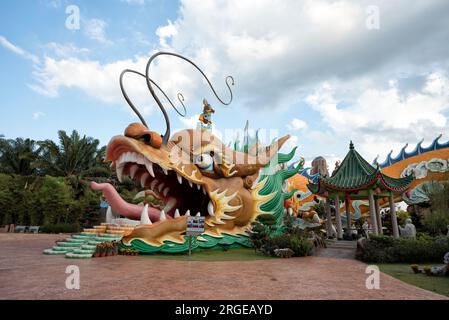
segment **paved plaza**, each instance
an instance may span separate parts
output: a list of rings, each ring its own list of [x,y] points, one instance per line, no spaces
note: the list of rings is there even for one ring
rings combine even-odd
[[[328,249],[323,253],[313,257],[282,259],[269,259],[241,261],[184,261],[152,258],[147,256],[121,256],[87,259],[69,259],[59,256],[50,256],[42,254],[43,250],[52,246],[56,240],[64,239],[67,235],[27,234],[0,234],[1,253],[0,258],[0,299],[447,299],[441,296],[405,283],[381,273],[380,290],[367,290],[365,284],[366,276],[366,264],[349,258],[341,258],[338,249]],[[77,265],[80,270],[80,290],[67,290],[65,284],[67,276],[65,272],[67,265]]]

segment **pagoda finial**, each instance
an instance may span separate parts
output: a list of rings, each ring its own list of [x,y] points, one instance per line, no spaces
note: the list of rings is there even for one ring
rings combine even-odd
[[[352,141],[351,139],[350,144],[349,146],[350,150],[354,150],[354,145]]]

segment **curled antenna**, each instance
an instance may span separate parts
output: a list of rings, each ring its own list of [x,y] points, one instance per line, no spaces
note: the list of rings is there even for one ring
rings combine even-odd
[[[170,122],[166,110],[157,96],[151,84],[155,84],[149,77],[149,69],[152,61],[157,57],[163,55],[173,56],[181,59],[188,62],[196,68],[202,75],[205,79],[209,85],[215,96],[221,103],[225,105],[229,105],[232,101],[233,97],[232,91],[230,85],[234,85],[234,80],[232,76],[226,76],[225,82],[229,90],[230,94],[230,98],[228,102],[223,101],[218,95],[215,90],[208,78],[204,73],[195,63],[188,59],[180,55],[175,53],[165,52],[158,52],[149,58],[147,65],[145,74],[146,76],[147,85],[154,99],[163,113],[166,124],[166,131],[162,138],[164,144],[167,143],[170,136]],[[163,92],[160,88],[158,89]],[[179,94],[178,95],[178,101],[179,99]],[[165,94],[164,92],[165,97],[167,97]]]
[[[142,124],[146,126],[148,129],[148,126],[145,121],[142,115],[141,114],[132,102],[126,92],[123,83],[123,78],[126,73],[133,73],[141,76],[145,78],[155,85],[158,89],[164,96],[173,108],[179,115],[184,117],[186,114],[186,108],[183,102],[184,102],[184,98],[182,94],[180,93],[177,94],[178,100],[181,104],[183,108],[183,112],[181,113],[175,106],[165,92],[161,89],[159,85],[154,82],[153,80],[148,78],[143,74],[137,71],[129,69],[125,69],[120,75],[120,87],[123,95],[125,99],[129,105],[139,118],[141,120]]]

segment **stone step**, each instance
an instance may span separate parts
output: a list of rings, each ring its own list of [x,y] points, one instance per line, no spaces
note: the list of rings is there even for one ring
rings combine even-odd
[[[59,242],[58,241],[57,246],[62,247],[79,247],[83,244],[81,243],[73,243],[63,242]]]
[[[64,255],[69,251],[65,250],[56,250],[50,249],[46,249],[42,252],[45,254],[52,255]]]
[[[338,240],[326,240],[327,247],[330,248],[346,249],[355,250],[357,246],[357,242],[356,241]]]
[[[63,242],[70,243],[81,243],[81,244],[86,242],[86,239],[69,238],[68,238]]]
[[[91,250],[93,249],[75,249],[75,250],[71,252],[73,253],[80,254],[93,254],[95,251],[95,249]]]
[[[89,240],[90,239],[96,236],[97,235],[90,235],[92,234],[87,235],[81,234],[75,234],[77,235],[72,235],[72,238],[77,239]]]
[[[91,250],[95,250],[97,246],[95,245],[85,244],[81,246],[81,249],[86,249],[87,251],[87,249]]]
[[[69,252],[64,256],[67,258],[83,259],[87,259],[92,258],[92,253],[82,254]]]
[[[79,248],[78,246],[70,247],[64,247],[56,245],[49,249],[51,250],[60,251],[68,251],[73,250]]]

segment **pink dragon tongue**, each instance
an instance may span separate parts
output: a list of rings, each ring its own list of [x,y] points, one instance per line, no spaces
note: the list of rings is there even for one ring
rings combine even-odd
[[[142,206],[131,204],[123,200],[121,197],[112,185],[108,183],[101,183],[91,182],[91,189],[102,191],[104,196],[113,210],[119,213],[127,218],[135,220],[140,220],[142,211]],[[160,218],[160,210],[155,208],[149,207],[148,212],[150,218],[152,222],[157,222]]]

